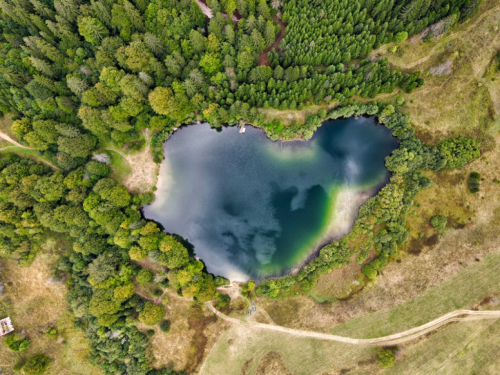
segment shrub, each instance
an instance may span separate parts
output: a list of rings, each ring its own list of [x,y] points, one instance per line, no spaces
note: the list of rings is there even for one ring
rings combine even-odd
[[[148,338],[151,338],[153,335],[154,337],[155,331],[152,329],[151,329],[147,331],[146,334]]]
[[[47,333],[50,338],[55,339],[57,338],[57,330],[54,328],[50,327],[47,329]]]
[[[225,307],[229,306],[231,299],[229,295],[225,294],[221,294],[217,296],[218,303],[217,301],[217,308]]]
[[[430,220],[430,224],[435,228],[440,229],[444,229],[446,226],[447,222],[447,218],[443,216],[435,215],[437,216],[433,216]]]
[[[164,292],[160,289],[155,289],[152,291],[152,295],[155,297],[160,297],[163,293]]]
[[[155,305],[149,301],[145,303],[143,310],[139,313],[139,320],[145,324],[150,325],[154,325],[161,321],[165,313],[165,309],[163,305]]]
[[[216,287],[220,287],[225,285],[229,285],[230,283],[231,282],[227,279],[223,277],[219,276],[217,276],[214,281],[216,286]]]
[[[450,139],[440,143],[438,148],[446,162],[446,168],[452,168],[461,167],[479,157],[480,153],[479,142],[475,139],[461,137],[453,139]]]
[[[377,275],[377,271],[381,269],[387,264],[388,260],[387,255],[382,254],[382,255],[374,259],[371,263],[367,264],[362,267],[362,273],[367,277],[370,279],[374,279]]]
[[[422,189],[430,188],[433,184],[432,180],[426,177],[422,177],[419,181],[419,184]]]
[[[21,362],[16,363],[13,367],[12,370],[15,372],[20,372],[24,364],[25,363],[21,361]]]
[[[362,267],[362,272],[366,277],[370,279],[374,279],[375,278],[377,274],[377,270],[374,268],[372,264],[367,264]]]
[[[391,367],[395,364],[396,360],[395,356],[393,351],[389,349],[381,349],[378,354],[378,361],[381,366],[385,368]]]
[[[152,280],[153,276],[152,272],[148,270],[143,268],[137,273],[136,278],[137,282],[142,285],[144,285],[150,283]]]
[[[397,33],[394,38],[394,42],[399,43],[401,43],[407,40],[408,36],[408,33],[406,31],[402,31],[402,32]]]
[[[480,179],[481,177],[479,173],[475,172],[471,172],[468,178],[467,182],[468,188],[471,193],[475,193],[479,192],[480,188]]]
[[[164,289],[167,289],[169,286],[170,285],[168,280],[163,280],[165,281],[158,282],[158,285]]]
[[[50,364],[50,359],[43,354],[39,354],[33,356],[29,358],[22,368],[23,373],[26,375],[39,375],[44,374]]]
[[[160,327],[161,331],[165,332],[169,332],[170,331],[171,323],[169,320],[164,320],[160,325]]]
[[[20,352],[25,350],[29,347],[30,343],[30,339],[26,339],[22,336],[17,334],[13,334],[13,335],[8,336],[5,341],[5,345],[11,350],[15,352]]]

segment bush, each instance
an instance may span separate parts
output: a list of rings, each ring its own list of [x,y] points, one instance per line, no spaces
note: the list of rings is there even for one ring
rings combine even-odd
[[[406,31],[402,31],[402,32],[397,33],[394,38],[394,42],[399,43],[401,43],[407,40],[408,36],[408,33]]]
[[[389,349],[381,349],[378,354],[378,361],[381,366],[385,368],[391,367],[395,364],[396,360],[395,356],[393,351]]]
[[[164,289],[167,289],[169,286],[170,285],[168,280],[163,280],[165,281],[158,282],[158,285]]]
[[[39,375],[44,374],[50,364],[50,359],[42,354],[38,354],[40,355],[35,355],[29,358],[22,368],[23,373],[26,375]]]
[[[374,279],[377,275],[377,271],[373,266],[372,264],[367,264],[362,267],[362,272],[366,277],[370,279]]]
[[[154,337],[155,331],[151,329],[147,331],[146,334],[148,338],[151,338],[153,335]]]
[[[143,268],[137,273],[136,278],[137,282],[142,285],[143,285],[147,284],[151,282],[153,278],[153,276],[152,272],[148,270]]]
[[[48,334],[50,338],[55,339],[57,338],[57,330],[54,328],[49,327],[47,330],[47,334]]]
[[[160,327],[161,331],[165,332],[169,332],[170,331],[171,323],[169,320],[164,320],[160,325]]]
[[[24,364],[22,361],[17,363],[13,366],[12,370],[15,372],[20,372]]]
[[[430,220],[430,224],[435,228],[440,229],[444,229],[446,226],[447,222],[447,218],[443,216],[435,215],[437,216],[433,216]]]
[[[13,335],[8,336],[5,341],[5,345],[11,350],[15,352],[20,352],[25,350],[29,347],[30,343],[30,339],[26,339],[22,336],[17,334],[13,334]]]
[[[219,276],[216,276],[214,282],[215,280],[215,283],[216,287],[220,287],[225,285],[229,285],[230,283],[231,282],[227,279],[223,277]]]
[[[217,296],[218,303],[217,301],[217,308],[225,307],[229,306],[231,299],[229,295],[225,294],[221,294]]]
[[[370,279],[374,279],[377,275],[377,271],[381,269],[387,264],[388,260],[387,255],[382,254],[382,255],[374,259],[371,263],[367,264],[362,267],[362,273],[367,277]]]
[[[475,172],[471,172],[468,178],[467,182],[468,188],[471,193],[475,193],[479,192],[480,188],[480,179],[481,177],[479,173]]]
[[[155,297],[159,297],[163,295],[163,291],[160,289],[155,289],[152,291],[152,295]]]
[[[479,157],[480,153],[479,142],[475,139],[460,137],[454,139],[450,139],[443,142],[438,145],[438,148],[446,162],[446,168],[452,168],[461,167]]]
[[[422,189],[430,188],[433,184],[432,180],[426,177],[422,177],[419,181],[419,184]]]
[[[155,305],[149,301],[145,303],[143,310],[139,313],[139,320],[145,324],[150,325],[154,325],[161,321],[165,313],[165,309],[163,305]]]

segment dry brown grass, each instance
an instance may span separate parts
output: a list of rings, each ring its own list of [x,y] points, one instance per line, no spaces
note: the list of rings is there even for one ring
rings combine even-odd
[[[14,139],[16,139],[15,135],[13,134],[11,130],[11,126],[13,121],[11,120],[10,115],[4,115],[6,116],[0,118],[0,131],[6,134],[10,137]]]
[[[132,153],[128,153],[115,147],[106,147],[105,150],[118,154],[113,156],[111,166],[114,172],[114,176],[119,182],[127,187],[130,192],[137,193],[150,192],[156,185],[159,168],[159,164],[154,162],[152,153],[150,149],[151,139],[153,135],[151,131],[145,129],[144,134],[145,145],[144,149]]]
[[[257,370],[257,374],[268,375],[291,375],[286,366],[281,356],[277,352],[271,351],[262,358],[260,362]]]
[[[73,316],[66,304],[66,288],[64,284],[51,281],[50,265],[57,260],[53,255],[38,254],[37,258],[30,267],[20,267],[13,260],[3,260],[2,263],[5,269],[0,278],[6,283],[11,282],[12,286],[6,286],[6,290],[2,300],[2,313],[11,317],[15,328],[18,332],[25,333],[31,341],[30,347],[24,352],[17,354],[9,351],[3,344],[0,353],[0,363],[6,374],[11,374],[13,365],[35,354],[43,353],[52,359],[48,374],[83,374],[101,374],[100,369],[88,363],[89,344],[83,331],[73,329]],[[46,332],[48,327],[56,328],[60,337],[64,339],[62,342],[49,338]]]
[[[498,228],[500,224],[500,186],[491,181],[500,177],[500,152],[496,146],[500,109],[500,84],[482,77],[493,56],[500,48],[500,39],[497,31],[500,24],[500,11],[490,11],[500,4],[499,0],[489,0],[482,5],[479,14],[444,39],[429,43],[419,43],[406,46],[402,56],[390,55],[389,60],[395,67],[408,65],[418,60],[420,64],[411,69],[424,71],[449,59],[453,59],[452,74],[441,77],[427,77],[424,87],[405,97],[407,104],[406,111],[411,115],[419,137],[427,143],[436,144],[445,136],[465,135],[479,138],[488,151],[479,159],[462,170],[427,173],[434,182],[434,187],[420,192],[416,199],[417,204],[407,218],[411,239],[395,262],[390,263],[378,278],[359,293],[344,301],[320,304],[305,296],[281,300],[257,299],[258,310],[265,309],[276,324],[299,329],[327,332],[337,326],[336,333],[347,335],[356,332],[361,336],[373,333],[374,327],[393,332],[405,325],[413,326],[415,322],[459,305],[472,306],[486,295],[500,291],[496,279],[500,265],[498,253]],[[207,362],[206,373],[215,373],[223,369],[232,374],[259,373],[256,366],[271,351],[278,352],[291,373],[327,374],[427,374],[436,373],[451,374],[468,373],[499,374],[498,354],[500,323],[487,321],[450,325],[424,338],[404,345],[400,359],[394,369],[382,370],[374,360],[374,353],[361,348],[355,353],[351,347],[331,347],[326,352],[305,345],[303,341],[282,337],[282,342],[273,341],[267,333],[250,331],[235,327],[224,333]],[[314,292],[327,297],[339,298],[351,289],[360,275],[354,265],[321,277]],[[472,171],[480,172],[483,178],[480,193],[474,195],[467,192],[466,177]],[[429,225],[429,218],[437,214],[449,217],[449,228],[442,234]],[[318,362],[307,367],[297,360],[303,352]],[[270,114],[286,119],[290,113],[271,110]],[[413,305],[408,302],[414,299],[423,305]],[[431,52],[429,58],[421,59]]]
[[[215,318],[213,314],[203,310],[200,306],[195,304],[191,299],[179,296],[174,291],[169,289],[165,295],[163,301],[166,311],[164,319],[172,321],[170,331],[166,333],[161,331],[158,325],[152,327],[140,323],[136,325],[143,333],[150,329],[155,330],[155,335],[150,339],[155,368],[161,368],[168,367],[178,371],[184,370],[188,373],[194,373],[217,340],[222,332],[228,328],[228,324]],[[143,286],[139,288],[141,295],[151,299],[150,292],[151,287]]]
[[[496,149],[462,170],[441,172],[433,175],[434,186],[418,194],[416,201],[421,203],[420,207],[414,207],[414,214],[408,216],[411,238],[401,253],[397,262],[392,262],[382,271],[382,275],[361,292],[344,301],[321,305],[304,296],[283,300],[260,299],[259,303],[270,314],[272,319],[278,324],[296,328],[324,331],[342,322],[407,301],[417,296],[431,287],[456,274],[468,266],[476,263],[489,253],[497,249],[500,220],[500,185],[491,181],[500,177],[500,150]],[[342,268],[320,278],[318,287],[315,291],[334,298],[343,285],[349,285],[358,280],[359,273],[345,274],[346,280],[340,279]],[[473,194],[468,192],[465,182],[467,175],[472,170],[480,172],[485,180],[481,182],[481,193]],[[438,232],[428,224],[430,217],[437,214],[448,216],[452,227],[443,233]],[[418,233],[424,234],[419,239]],[[332,285],[330,290],[325,286]]]
[[[420,42],[415,44],[408,42],[402,47],[403,52],[401,56],[383,53],[395,67],[403,67],[427,56],[428,59],[413,67],[412,70],[421,70],[426,76],[425,85],[411,94],[404,94],[405,99],[409,102],[407,109],[421,137],[428,142],[437,142],[442,135],[458,134],[481,137],[483,132],[487,132],[494,118],[494,107],[498,108],[498,104],[493,104],[489,90],[491,80],[482,78],[492,58],[500,49],[500,40],[498,33],[500,22],[499,0],[490,0],[484,2],[478,15],[466,23],[458,26],[449,36],[429,43]],[[440,77],[433,77],[424,73],[429,69],[440,64],[447,59],[453,59],[452,74]]]

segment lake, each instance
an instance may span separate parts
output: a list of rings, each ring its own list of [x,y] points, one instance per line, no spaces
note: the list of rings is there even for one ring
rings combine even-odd
[[[399,146],[389,130],[371,118],[325,121],[310,141],[271,142],[260,129],[247,126],[244,134],[239,134],[239,127],[225,127],[221,130],[212,129],[207,123],[181,127],[164,144],[164,158],[160,169],[155,201],[143,209],[144,216],[161,224],[166,232],[180,235],[194,246],[195,255],[204,261],[209,272],[239,281],[282,275],[295,270],[322,246],[333,239],[337,239],[348,232],[357,216],[359,206],[386,184],[390,175],[384,164],[384,158]]]

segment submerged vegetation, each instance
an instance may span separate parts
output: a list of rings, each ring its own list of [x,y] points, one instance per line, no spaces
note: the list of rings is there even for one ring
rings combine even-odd
[[[170,284],[181,295],[202,302],[213,299],[216,287],[228,281],[204,272],[204,264],[195,258],[177,238],[161,232],[155,223],[143,220],[138,209],[151,202],[152,194],[133,195],[109,177],[110,169],[104,164],[88,159],[95,150],[110,144],[133,151],[142,147],[145,128],[155,132],[151,142],[156,162],[161,162],[161,146],[175,127],[197,120],[207,120],[215,127],[248,121],[264,129],[271,139],[309,138],[322,120],[366,114],[376,115],[402,143],[386,162],[393,175],[390,184],[362,207],[352,232],[342,240],[328,245],[296,275],[267,280],[258,286],[255,293],[275,298],[309,291],[320,276],[346,263],[353,254],[365,255],[371,249],[378,257],[362,270],[371,279],[408,238],[405,217],[418,190],[432,184],[420,171],[461,167],[479,156],[479,142],[466,138],[449,139],[432,148],[417,140],[408,118],[391,105],[350,103],[351,97],[373,98],[380,93],[391,93],[398,87],[408,93],[425,83],[419,73],[405,74],[390,68],[386,60],[363,59],[382,43],[399,42],[439,19],[451,26],[470,17],[481,1],[461,0],[342,1],[289,1],[282,7],[280,1],[252,0],[208,0],[214,18],[207,18],[194,0],[77,1],[73,0],[0,0],[0,44],[0,112],[15,119],[11,129],[17,140],[62,169],[54,171],[42,164],[10,154],[0,157],[0,256],[18,260],[21,267],[31,264],[46,234],[55,233],[73,241],[73,252],[59,261],[58,272],[66,273],[69,290],[67,301],[76,316],[75,327],[83,328],[92,345],[89,359],[107,374],[174,374],[170,369],[153,369],[148,337],[135,327],[139,321],[152,326],[163,320],[165,307],[134,294],[137,284],[157,283],[164,288]],[[293,123],[288,127],[278,120],[268,122],[260,108],[300,110],[313,104],[324,105],[341,104],[338,108],[309,117],[305,124]],[[29,359],[21,368],[27,374],[42,374],[51,363],[42,353]],[[275,22],[280,13],[288,31],[278,48],[267,53],[267,62],[261,63],[259,57],[274,40],[281,26]],[[137,264],[146,257],[168,270],[168,276],[158,277]],[[26,348],[30,342],[11,336],[7,345],[18,352]],[[167,332],[171,323],[164,319],[160,330]],[[226,297],[220,297],[220,307],[229,303]]]
[[[304,267],[294,276],[289,275],[281,278],[265,280],[256,289],[257,294],[273,297],[292,295],[311,290],[320,276],[347,263],[353,255],[361,255],[368,249],[376,251],[377,258],[362,268],[362,272],[370,279],[375,277],[378,270],[387,264],[389,257],[397,254],[399,246],[409,240],[405,217],[413,205],[413,199],[420,189],[430,187],[429,179],[423,176],[422,170],[439,170],[443,168],[456,168],[474,160],[480,156],[479,141],[467,138],[447,139],[436,146],[428,147],[414,136],[414,130],[410,124],[410,117],[397,112],[391,104],[382,108],[354,104],[331,111],[327,116],[332,119],[364,114],[368,111],[372,112],[380,112],[379,121],[392,130],[392,134],[401,141],[400,146],[386,160],[386,166],[392,174],[390,182],[374,197],[369,200],[360,208],[358,217],[351,232],[339,241],[332,242],[321,249],[318,256]]]

